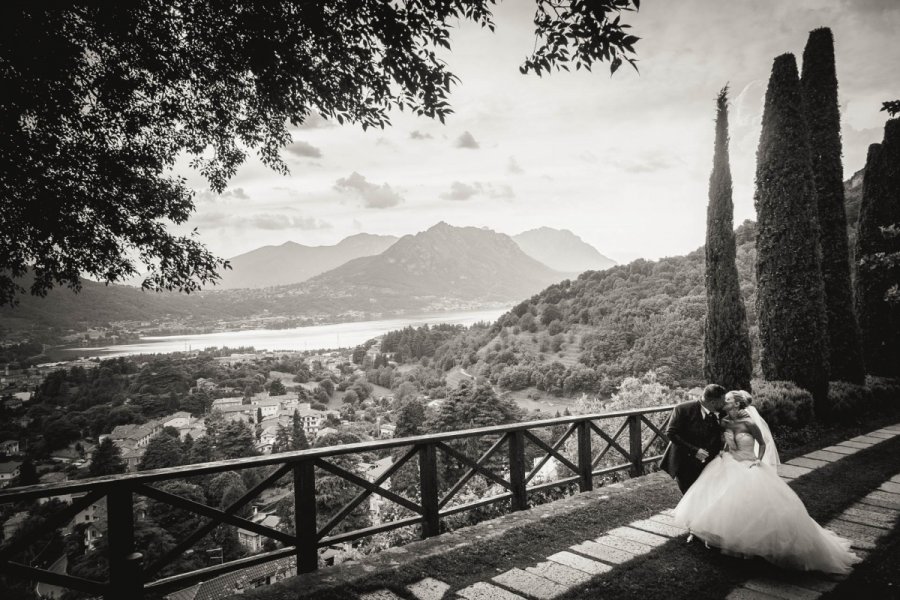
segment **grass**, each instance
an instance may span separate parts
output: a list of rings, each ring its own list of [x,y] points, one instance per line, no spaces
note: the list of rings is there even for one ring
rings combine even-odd
[[[613,495],[608,499],[541,518],[532,514],[524,525],[494,538],[474,541],[460,547],[452,546],[437,556],[415,559],[396,568],[377,570],[360,578],[324,589],[302,590],[302,580],[258,590],[252,597],[276,600],[311,598],[330,600],[354,597],[361,593],[387,588],[403,598],[411,599],[404,586],[429,576],[451,583],[457,589],[478,581],[485,581],[512,568],[533,566],[553,553],[612,529],[674,506],[681,496],[668,478],[657,477],[626,493]],[[761,560],[743,560],[723,556],[699,543],[686,544],[680,537],[565,594],[564,600],[596,598],[638,598],[645,600],[678,598],[717,599],[725,597],[733,587],[756,576],[784,577],[786,573]],[[900,438],[894,438],[825,466],[790,483],[817,522],[826,522],[900,471]],[[900,533],[896,529],[864,564],[828,598],[859,597],[893,598],[900,581],[896,566],[900,561]],[[896,422],[895,416],[882,415],[839,426],[817,429],[813,440],[782,454],[787,459]],[[850,590],[872,588],[873,594],[850,594]],[[533,512],[553,511],[546,504]]]

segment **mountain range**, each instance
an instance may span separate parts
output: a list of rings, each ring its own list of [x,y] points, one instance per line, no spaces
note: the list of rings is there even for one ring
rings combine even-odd
[[[615,261],[601,254],[597,249],[583,241],[580,237],[568,230],[559,230],[547,227],[541,227],[518,234],[512,237],[516,244],[528,255],[555,270],[568,273],[579,273],[589,270],[602,270],[617,265]]]
[[[426,231],[396,239],[389,236],[355,235],[334,246],[312,247],[291,243],[261,248],[232,259],[235,268],[222,274],[226,285],[188,295],[173,293],[150,293],[125,285],[105,285],[85,280],[80,294],[64,289],[53,289],[46,298],[22,297],[19,307],[0,309],[0,328],[17,331],[37,326],[73,329],[119,321],[178,321],[189,327],[210,327],[250,320],[274,324],[277,319],[310,319],[325,321],[338,317],[359,319],[371,314],[381,315],[472,308],[493,304],[516,302],[574,274],[589,259],[601,255],[568,231],[544,230],[522,233],[532,254],[550,257],[566,271],[555,270],[526,253],[512,237],[483,228],[452,226],[441,222]],[[554,246],[573,248],[568,264]],[[346,262],[329,269],[324,268],[347,258]],[[301,281],[284,284],[285,279]]]

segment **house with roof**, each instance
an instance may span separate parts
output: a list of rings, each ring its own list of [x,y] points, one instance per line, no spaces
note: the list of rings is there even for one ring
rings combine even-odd
[[[5,461],[0,463],[0,488],[7,487],[13,480],[19,476],[20,472],[20,468],[23,463],[20,461]]]
[[[212,406],[212,410],[218,409],[221,410],[226,407],[240,406],[243,402],[243,398],[239,397],[230,397],[226,398],[220,398],[213,401]]]
[[[20,454],[20,445],[18,440],[5,440],[0,443],[0,454],[12,455],[16,455]]]
[[[250,567],[229,573],[172,593],[164,597],[167,600],[215,600],[237,594],[242,594],[248,590],[271,584],[286,578],[296,575],[296,563],[294,557],[290,557]]]
[[[242,529],[238,529],[238,540],[245,549],[252,553],[258,553],[262,551],[263,545],[267,537],[257,533],[247,531]],[[280,524],[281,520],[277,515],[260,512],[254,506],[254,514],[250,520],[255,523],[274,529],[277,529]]]

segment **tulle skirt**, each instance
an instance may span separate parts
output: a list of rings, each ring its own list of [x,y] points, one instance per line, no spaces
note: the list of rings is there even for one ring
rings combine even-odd
[[[807,571],[846,574],[860,559],[850,551],[851,542],[820,526],[809,515],[799,497],[778,475],[775,468],[764,464],[750,468],[750,462],[737,460],[726,452],[711,461],[677,506],[674,513],[676,522],[710,545],[721,549],[723,553],[744,557],[761,557],[781,567]]]

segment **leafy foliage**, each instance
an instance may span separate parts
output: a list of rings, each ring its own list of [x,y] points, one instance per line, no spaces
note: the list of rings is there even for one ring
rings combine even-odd
[[[136,275],[138,260],[149,270],[144,288],[191,291],[218,279],[217,270],[228,265],[215,257],[193,236],[175,236],[166,229],[166,222],[184,223],[194,209],[193,194],[185,179],[169,174],[178,156],[186,153],[214,192],[221,192],[252,149],[267,166],[285,174],[287,167],[278,151],[292,139],[288,126],[300,126],[314,114],[367,127],[390,125],[389,110],[398,108],[443,121],[452,111],[446,99],[456,79],[435,51],[450,47],[449,31],[461,18],[493,29],[491,0],[393,3],[371,0],[325,2],[155,2],[146,0],[109,6],[80,6],[63,9],[21,4],[3,13],[10,32],[0,40],[0,85],[9,92],[1,111],[0,229],[9,233],[0,244],[0,305],[11,304],[25,288],[16,280],[31,271],[30,293],[41,296],[57,284],[79,289],[83,272],[108,283]],[[574,60],[577,68],[608,60],[613,71],[633,52],[637,37],[626,34],[618,15],[639,3],[623,0],[570,3],[542,0],[537,3],[535,49],[522,70],[539,73]]]
[[[856,254],[857,260],[856,299],[867,370],[870,374],[887,377],[900,377],[900,303],[888,301],[900,278],[900,237],[895,229],[900,223],[900,203],[896,194],[900,186],[900,119],[887,120],[883,142],[869,147],[863,186],[858,229]]]
[[[121,457],[121,450],[107,436],[99,445],[92,456],[89,468],[89,473],[92,477],[96,476],[109,475],[125,472],[126,466]]]
[[[716,134],[713,171],[710,178],[705,252],[706,256],[705,281],[706,285],[707,309],[704,343],[704,375],[707,381],[718,383],[728,389],[749,389],[752,372],[752,357],[746,317],[735,260],[736,253],[733,219],[732,183],[728,152],[728,90],[727,85],[720,93],[717,100]]]
[[[761,346],[761,365],[765,379],[792,381],[811,392],[817,403],[817,409],[827,413],[828,359],[828,335],[824,291],[820,264],[821,252],[817,219],[816,191],[811,166],[809,142],[796,63],[793,54],[784,54],[775,59],[767,91],[757,161],[755,202],[758,216],[757,259],[757,275],[758,287],[757,308]]]
[[[885,101],[882,106],[881,111],[886,111],[890,117],[894,117],[900,114],[900,100],[893,100],[891,101]]]
[[[811,31],[804,51],[801,80],[802,94],[808,128],[813,172],[816,190],[821,252],[821,266],[827,314],[829,354],[829,379],[845,381],[861,384],[865,378],[858,323],[853,305],[846,212],[844,196],[841,137],[833,37],[830,28],[821,28]]]

